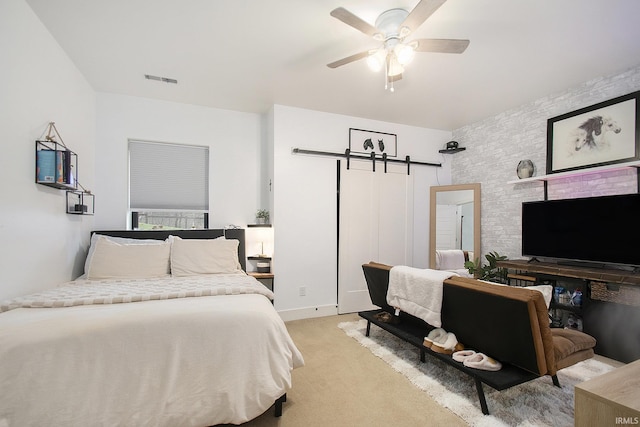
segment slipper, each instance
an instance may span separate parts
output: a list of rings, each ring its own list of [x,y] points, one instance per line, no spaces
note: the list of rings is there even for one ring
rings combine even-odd
[[[459,362],[463,362],[467,359],[475,355],[476,353],[475,351],[471,350],[464,350],[460,351],[457,351],[452,354],[452,358],[457,361]]]
[[[491,371],[499,371],[502,367],[501,363],[490,357],[482,353],[476,353],[476,354],[464,360],[463,364],[468,367],[476,369]]]
[[[391,315],[390,313],[386,312],[380,312],[374,316],[376,319],[384,323],[397,324],[398,324],[400,320],[399,317]]]
[[[464,346],[457,341],[455,334],[450,332],[444,335],[433,341],[431,348],[431,350],[438,353],[445,354],[449,355],[456,351],[460,351],[464,349]]]
[[[428,336],[424,338],[423,345],[428,348],[431,348],[433,342],[441,337],[446,334],[445,330],[441,328],[435,328],[429,332]]]
[[[376,319],[383,322],[388,322],[386,321],[390,320],[390,314],[386,312],[379,312],[381,313],[377,313],[375,316]]]

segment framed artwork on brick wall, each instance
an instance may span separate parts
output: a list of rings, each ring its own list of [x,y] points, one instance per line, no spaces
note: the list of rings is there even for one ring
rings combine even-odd
[[[548,174],[589,168],[633,161],[640,159],[640,139],[639,132],[640,112],[638,105],[640,98],[640,91],[638,91],[549,119],[547,123],[547,158],[546,173]]]

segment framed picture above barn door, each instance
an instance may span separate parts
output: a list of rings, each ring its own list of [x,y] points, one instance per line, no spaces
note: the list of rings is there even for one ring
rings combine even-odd
[[[354,154],[356,153],[369,155],[372,153],[379,157],[386,153],[388,157],[397,157],[397,135],[389,133],[350,128],[349,131],[349,147],[350,153]]]

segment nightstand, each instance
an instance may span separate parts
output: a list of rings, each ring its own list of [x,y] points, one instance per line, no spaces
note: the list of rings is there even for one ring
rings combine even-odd
[[[261,281],[265,280],[269,280],[271,281],[271,285],[270,290],[274,292],[274,275],[275,274],[271,273],[270,273],[248,272],[247,274],[255,278],[260,281],[266,286],[269,288],[264,282]]]

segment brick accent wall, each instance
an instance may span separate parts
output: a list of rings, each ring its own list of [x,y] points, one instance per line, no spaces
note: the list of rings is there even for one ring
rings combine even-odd
[[[508,181],[517,180],[516,167],[521,159],[531,159],[536,167],[536,175],[544,175],[546,163],[546,133],[547,119],[639,90],[640,86],[640,66],[619,74],[598,78],[556,94],[548,96],[453,131],[453,139],[467,150],[453,155],[451,170],[453,184],[480,182],[482,188],[481,223],[482,255],[494,250],[511,258],[521,258],[521,202],[544,199],[543,181],[509,184]],[[636,168],[570,177],[548,182],[548,199],[554,199],[602,195],[634,193],[638,191],[638,181]]]

